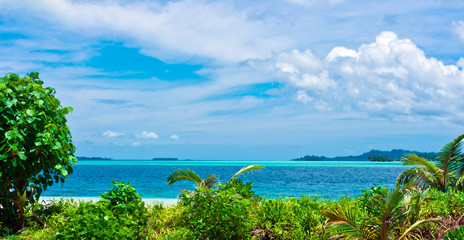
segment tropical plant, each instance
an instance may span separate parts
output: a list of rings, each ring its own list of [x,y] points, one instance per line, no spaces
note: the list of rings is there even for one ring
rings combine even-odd
[[[195,182],[198,187],[206,186],[207,187],[212,187],[218,183],[218,180],[216,176],[211,174],[204,180],[198,175],[193,171],[189,169],[184,170],[182,169],[178,169],[171,172],[167,178],[168,185],[171,185],[179,181],[186,180]],[[251,165],[244,167],[234,174],[228,182],[229,183],[233,181],[239,176],[245,173],[264,168],[263,166]]]
[[[449,231],[444,235],[444,239],[447,240],[453,240],[460,239],[464,239],[464,226],[458,226],[460,227],[456,227]]]
[[[360,209],[355,202],[348,199],[342,199],[328,210],[322,210],[321,213],[328,218],[327,222],[330,229],[334,230],[342,235],[358,239],[376,239],[380,240],[393,239],[401,240],[411,236],[417,237],[415,230],[423,226],[427,223],[437,221],[437,219],[417,219],[418,211],[425,200],[423,195],[410,197],[403,188],[398,186],[387,192],[385,196],[378,194],[374,194],[372,198],[372,210],[367,211],[369,219],[358,219]],[[410,199],[405,202],[405,198]]]
[[[0,78],[0,202],[0,220],[4,225],[16,228],[24,226],[25,220],[25,207],[39,198],[42,192],[54,183],[63,182],[68,174],[72,173],[72,167],[77,161],[74,155],[75,148],[72,143],[70,130],[66,123],[65,115],[72,111],[72,107],[62,107],[59,100],[55,96],[55,90],[50,87],[43,88],[43,82],[39,78],[39,74],[33,72],[21,78],[16,74],[9,73]]]
[[[249,215],[251,203],[249,199],[242,198],[233,188],[224,189],[226,184],[219,184],[217,188],[210,188],[206,186],[198,187],[190,194],[181,195],[182,203],[186,208],[183,214],[186,216],[185,225],[190,229],[191,233],[190,239],[243,239],[249,232],[252,221]]]
[[[134,187],[130,183],[126,184],[122,182],[113,181],[114,188],[101,195],[101,200],[96,203],[88,202],[81,202],[77,206],[72,206],[61,214],[64,218],[64,224],[60,225],[56,234],[56,238],[61,239],[145,239],[147,234],[148,219],[149,215],[144,203]]]
[[[408,166],[413,166],[413,167],[402,172],[398,177],[396,181],[398,185],[403,185],[413,181],[418,187],[425,188],[429,187],[438,189],[441,191],[445,192],[450,188],[456,188],[464,191],[464,156],[462,150],[464,135],[459,136],[451,142],[447,144],[441,149],[435,162],[418,156],[414,154],[408,154],[400,160],[403,160],[403,165]]]

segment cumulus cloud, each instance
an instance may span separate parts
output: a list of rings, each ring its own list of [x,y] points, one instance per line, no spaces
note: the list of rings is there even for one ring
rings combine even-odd
[[[169,139],[175,141],[179,140],[180,137],[178,135],[174,134],[172,134]]]
[[[136,134],[136,137],[142,139],[157,139],[160,137],[154,132],[141,131],[143,132],[140,134]]]
[[[442,62],[434,58],[426,57],[423,51],[408,39],[399,39],[394,32],[383,32],[376,37],[375,42],[361,45],[357,51],[343,47],[335,47],[323,61],[308,50],[304,51],[295,50],[278,54],[272,58],[258,63],[254,62],[252,66],[265,66],[268,70],[272,67],[282,80],[297,89],[296,98],[303,103],[312,104],[320,110],[334,109],[363,111],[371,115],[379,116],[391,119],[408,118],[435,117],[464,124],[463,118],[464,106],[462,102],[462,93],[464,89],[464,72],[456,65],[446,65]]]
[[[102,136],[107,137],[113,138],[116,137],[123,136],[126,134],[121,132],[120,133],[118,132],[114,132],[110,130],[109,130],[104,132],[103,131]]]

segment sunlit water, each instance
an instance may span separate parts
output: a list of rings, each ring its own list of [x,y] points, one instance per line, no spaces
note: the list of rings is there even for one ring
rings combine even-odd
[[[210,173],[218,176],[221,182],[227,182],[231,176],[243,167],[252,164],[267,166],[263,170],[245,174],[241,178],[245,181],[252,181],[254,190],[257,194],[271,198],[280,197],[294,197],[307,194],[320,196],[332,199],[347,196],[356,196],[362,194],[361,190],[370,188],[375,184],[386,186],[392,186],[399,174],[407,168],[396,162],[390,163],[317,161],[319,162],[273,161],[155,161],[132,160],[81,160],[74,168],[74,173],[70,175],[64,184],[56,184],[43,193],[42,196],[87,197],[97,197],[112,188],[112,180],[130,182],[144,198],[168,198],[172,199],[177,197],[181,189],[194,189],[194,183],[186,181],[176,183],[169,187],[166,180],[169,173],[176,169],[191,169],[205,179]]]

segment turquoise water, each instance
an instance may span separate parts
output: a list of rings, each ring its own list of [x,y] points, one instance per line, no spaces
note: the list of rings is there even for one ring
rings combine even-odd
[[[80,160],[78,165],[136,165],[181,166],[245,166],[253,164],[262,166],[285,167],[402,167],[401,162],[380,162],[358,161],[262,161],[242,160],[238,161],[212,160],[187,160],[165,161],[139,160]]]
[[[189,160],[167,161],[133,160],[81,160],[74,168],[74,172],[63,185],[56,184],[44,192],[43,196],[52,196],[97,197],[106,191],[112,188],[112,180],[130,182],[144,198],[176,198],[181,189],[194,189],[194,183],[186,181],[180,182],[170,186],[165,182],[169,173],[176,169],[191,169],[203,178],[211,174],[218,176],[221,182],[227,182],[232,175],[243,167],[252,164],[266,166],[263,170],[248,173],[241,177],[245,181],[253,181],[253,188],[259,195],[272,198],[279,197],[296,197],[307,194],[320,196],[331,199],[346,196],[355,196],[361,194],[361,189],[366,189],[376,184],[387,186],[392,186],[400,173],[408,168],[397,162],[382,163],[378,162],[354,162],[316,161],[312,162],[294,161],[207,161]]]

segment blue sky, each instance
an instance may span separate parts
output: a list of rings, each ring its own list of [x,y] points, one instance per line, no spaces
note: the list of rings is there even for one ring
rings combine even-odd
[[[437,151],[445,144],[464,132],[464,2],[451,0],[398,1],[322,0],[296,0],[218,1],[188,0],[166,1],[25,0],[17,1],[0,0],[0,76],[12,71],[21,75],[34,71],[38,72],[46,85],[55,87],[63,106],[72,106],[75,111],[67,116],[78,156],[147,159],[155,157],[173,157],[193,159],[286,160],[309,154],[332,156],[355,155],[374,149],[388,150],[400,148],[423,151]]]

